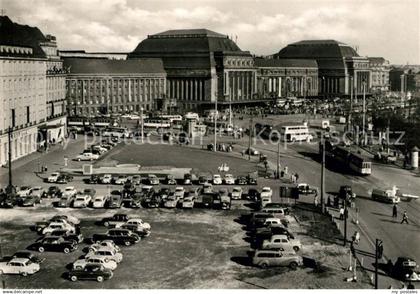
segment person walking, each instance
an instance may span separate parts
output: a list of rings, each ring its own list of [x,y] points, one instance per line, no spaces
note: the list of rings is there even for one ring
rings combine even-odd
[[[340,215],[340,220],[344,220],[344,212],[345,214],[344,208],[345,207],[341,206],[339,211]]]
[[[299,178],[299,177],[298,173],[295,173],[295,181],[298,182]]]
[[[397,218],[397,214],[398,210],[397,208],[397,204],[394,204],[393,207],[392,217],[395,218]]]
[[[407,213],[405,210],[403,214],[403,220],[402,218],[401,224],[405,223],[408,224],[408,218]]]

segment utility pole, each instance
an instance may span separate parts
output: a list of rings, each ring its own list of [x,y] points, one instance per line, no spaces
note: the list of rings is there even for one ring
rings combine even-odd
[[[325,145],[324,134],[322,134],[321,143],[322,155],[321,174],[321,195],[320,199],[321,203],[321,212],[324,213],[325,205],[324,201],[325,185]]]
[[[11,148],[12,140],[12,127],[9,127],[8,132],[8,172],[8,176],[9,178],[7,190],[8,194],[12,194],[13,190],[12,179],[12,146]]]
[[[251,160],[251,146],[252,142],[253,128],[253,118],[252,113],[250,119],[249,131],[249,135],[248,152],[248,160]]]
[[[279,175],[280,171],[280,137],[278,138],[277,151],[277,174],[276,178],[279,179],[280,179],[280,173]]]
[[[143,144],[144,142],[144,125],[143,110],[144,110],[142,106],[140,108],[141,114],[140,112],[141,118],[141,140]]]
[[[216,92],[215,99],[215,105],[214,122],[214,152],[217,152],[217,115],[218,117],[217,108],[217,101],[218,99],[217,94]]]
[[[350,108],[348,118],[348,122],[349,128],[352,132],[353,129],[352,124],[352,120],[353,102],[353,87],[354,89],[353,80],[353,76],[350,76]]]
[[[347,223],[348,213],[348,209],[347,204],[348,196],[346,193],[346,196],[344,200],[344,235],[343,246],[346,246],[347,240]]]
[[[378,264],[379,254],[378,250],[380,246],[384,246],[381,244],[383,243],[382,240],[378,239],[376,239],[375,246],[375,289],[378,289]]]
[[[366,114],[365,96],[366,88],[366,82],[367,81],[363,80],[363,114],[362,127],[363,141],[363,145],[366,145],[365,138],[365,132]]]

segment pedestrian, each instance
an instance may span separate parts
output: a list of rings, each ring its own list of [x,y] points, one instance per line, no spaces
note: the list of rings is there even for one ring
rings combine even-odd
[[[345,214],[344,208],[345,207],[341,206],[339,211],[340,215],[340,220],[344,220],[344,212]]]
[[[295,175],[295,179],[297,183],[298,182],[299,176],[297,172]]]
[[[352,237],[353,242],[356,244],[358,244],[360,240],[360,233],[357,231],[355,231],[354,235]]]
[[[397,213],[398,209],[397,208],[397,204],[394,204],[393,207],[393,211],[392,216],[393,218],[397,218]]]
[[[317,207],[318,207],[318,197],[319,196],[315,195],[314,200],[314,206]]]
[[[402,218],[401,225],[403,223],[407,223],[408,225],[408,218],[407,213],[405,210],[403,214],[403,220]]]

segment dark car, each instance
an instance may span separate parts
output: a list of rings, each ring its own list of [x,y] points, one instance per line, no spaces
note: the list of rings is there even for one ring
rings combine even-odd
[[[202,175],[200,176],[199,176],[198,180],[198,184],[201,185],[202,185],[209,182],[209,180],[207,176]]]
[[[16,253],[12,256],[12,260],[14,258],[26,258],[30,260],[32,262],[37,263],[41,263],[46,259],[42,259],[38,257],[39,256],[33,254],[32,252],[24,250],[22,250],[15,252]]]
[[[115,190],[111,192],[111,197],[110,195],[108,207],[111,208],[120,208],[122,205],[123,197],[121,192],[117,190]]]
[[[261,226],[265,221],[268,218],[273,218],[274,216],[273,214],[269,213],[264,213],[256,212],[258,213],[253,213],[250,215],[250,219],[249,226],[252,227],[261,227]]]
[[[163,201],[164,200],[165,200],[171,192],[169,188],[161,188],[158,193],[159,193],[159,194]]]
[[[251,174],[247,176],[247,184],[252,185],[257,185],[257,177],[253,175],[252,176]]]
[[[123,196],[129,195],[129,196],[133,195],[136,190],[136,188],[134,184],[133,182],[132,184],[132,182],[128,180],[129,181],[125,182],[123,189]]]
[[[125,223],[125,222],[129,220],[129,218],[127,214],[123,214],[117,213],[119,214],[115,214],[111,217],[106,217],[101,220],[101,224],[105,226],[105,227],[114,226],[117,224]]]
[[[236,181],[238,185],[247,185],[248,183],[248,181],[246,177],[244,176],[239,176]]]
[[[140,208],[142,207],[142,203],[144,199],[145,196],[143,192],[135,192],[131,198],[131,200],[129,206],[132,208]]]
[[[41,200],[39,196],[36,196],[30,195],[26,197],[25,197],[20,204],[20,205],[24,207],[31,206],[33,206],[32,207],[41,202]]]
[[[417,268],[417,264],[415,260],[409,257],[398,257],[394,265],[393,263],[393,266],[391,261],[390,264],[390,273],[393,277],[403,281],[413,280],[412,276],[415,272]]]
[[[254,188],[250,188],[248,191],[247,195],[247,199],[249,199],[249,200],[257,202],[258,201],[260,196],[260,192],[256,189]]]
[[[34,250],[36,250],[42,253],[42,252],[47,251],[56,251],[60,252],[69,253],[77,249],[77,245],[74,244],[74,242],[64,240],[64,238],[57,236],[50,236],[42,239],[31,245],[30,245],[29,249]]]
[[[271,227],[263,227],[259,228],[254,231],[253,232],[253,236],[254,242],[260,244],[259,242],[261,242],[266,239],[270,239],[272,235],[285,235],[292,239],[294,239],[294,235],[287,230],[286,228],[279,226],[275,226]]]
[[[60,197],[62,193],[59,187],[57,186],[50,186],[45,194],[45,197],[50,198],[55,198]]]
[[[12,208],[17,205],[21,205],[19,204],[24,200],[14,195],[6,195],[2,200],[0,204],[1,207],[6,208]]]
[[[76,244],[80,244],[84,239],[83,235],[79,232],[80,233],[71,233],[70,231],[66,230],[54,230],[53,232],[49,233],[49,236],[55,236],[62,237],[64,240],[69,241],[70,241]]]
[[[203,193],[202,198],[202,206],[207,208],[211,208],[213,207],[213,203],[214,195],[216,193]]]
[[[75,282],[78,280],[95,280],[99,282],[103,282],[105,280],[111,279],[113,275],[113,274],[112,270],[104,268],[103,265],[97,264],[86,264],[82,269],[78,268],[72,270],[68,272],[68,276],[71,281]]]
[[[90,185],[91,184],[99,184],[100,182],[100,177],[97,175],[91,175],[91,176],[88,181]]]
[[[56,183],[63,184],[67,184],[68,182],[72,182],[73,180],[73,176],[72,176],[68,174],[60,174],[57,179]]]
[[[124,224],[119,228],[124,229],[126,229],[131,231],[141,237],[148,236],[150,233],[150,231],[147,231],[139,227],[138,225],[134,224]]]
[[[141,239],[138,235],[127,229],[123,229],[117,228],[119,229],[113,229],[107,230],[109,231],[105,233],[95,234],[92,237],[92,241],[94,242],[106,240],[110,240],[114,241],[115,244],[122,244],[128,246],[136,243],[140,241]]]
[[[93,198],[95,196],[96,192],[96,190],[91,188],[86,188],[88,189],[84,189],[82,193],[82,194],[87,195],[89,195]]]

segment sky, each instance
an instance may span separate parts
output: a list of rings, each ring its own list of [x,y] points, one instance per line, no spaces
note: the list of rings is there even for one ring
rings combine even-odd
[[[180,0],[0,0],[0,9],[15,22],[39,27],[43,33],[56,35],[59,49],[85,50],[92,52],[131,52],[144,39],[149,35],[171,29],[205,28],[231,36],[242,49],[257,55],[266,55],[275,53],[288,44],[305,39],[334,39],[358,48],[359,54],[363,56],[381,56],[387,59],[393,64],[420,64],[420,0],[266,0]]]

